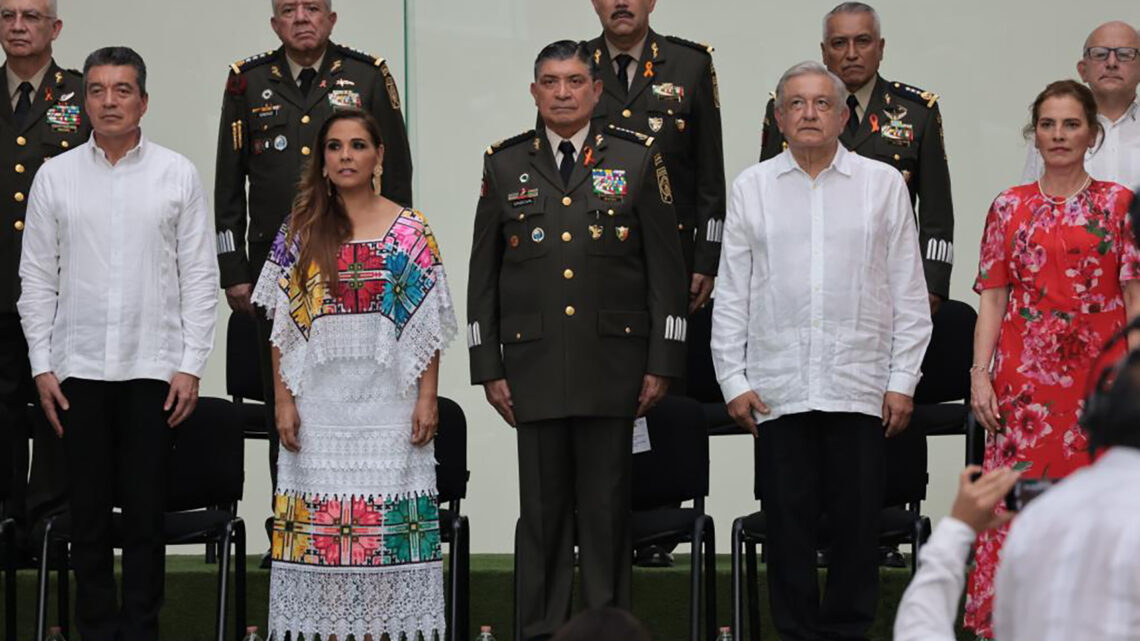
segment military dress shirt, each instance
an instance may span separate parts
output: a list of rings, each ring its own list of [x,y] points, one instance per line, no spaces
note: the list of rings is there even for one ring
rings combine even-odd
[[[633,418],[645,373],[677,378],[684,373],[687,330],[687,284],[672,204],[673,194],[663,158],[651,148],[652,139],[637,134],[594,125],[577,157],[568,185],[562,182],[545,129],[530,131],[487,149],[482,190],[477,207],[468,280],[468,340],[472,384],[506,378],[511,389],[516,419],[523,422],[572,417]]]
[[[858,156],[839,145],[833,162],[813,180],[788,151],[744,171],[732,186],[714,309],[711,348],[717,377],[727,401],[754,390],[772,410],[758,422],[809,411],[854,412],[881,418],[883,395],[888,391],[913,396],[932,326],[910,202],[899,174],[884,164]]]
[[[19,87],[25,81],[18,76],[9,66],[5,65],[5,71],[7,79],[7,87],[10,94],[10,104],[13,111],[15,111],[20,95]],[[27,81],[32,88],[32,95],[34,97],[53,62],[49,61],[49,63],[39,70]]]
[[[35,175],[45,160],[83,144],[89,136],[90,129],[84,109],[82,77],[77,71],[61,69],[53,60],[35,86],[30,113],[22,125],[17,127],[14,120],[14,101],[0,100],[0,224],[0,314],[16,312],[20,293],[19,268],[28,195]],[[15,97],[16,87],[10,86],[14,76],[5,64],[2,76],[6,95]]]
[[[948,300],[954,253],[954,220],[949,171],[943,136],[942,118],[937,103],[938,95],[902,83],[888,81],[876,75],[874,86],[866,105],[860,99],[860,108],[864,109],[854,136],[844,129],[839,140],[846,148],[863,156],[884,162],[898,169],[907,185],[911,204],[917,211],[918,238],[922,248],[923,265],[928,291]],[[776,157],[787,146],[775,119],[775,94],[767,105],[762,140],[761,161]]]
[[[1104,129],[1104,134],[1097,146],[1086,153],[1085,168],[1089,175],[1098,180],[1115,182],[1134,190],[1140,187],[1140,97],[1138,97],[1117,121],[1112,121],[1099,113],[1097,117]],[[1022,179],[1024,184],[1036,181],[1044,171],[1043,159],[1034,144],[1029,143],[1027,159]]]
[[[315,137],[327,118],[340,108],[359,108],[372,114],[381,126],[385,148],[382,194],[399,204],[412,205],[412,161],[397,88],[384,60],[330,42],[308,96],[302,96],[283,48],[233,64],[223,100],[216,169],[215,196],[216,245],[223,287],[255,282],[257,274],[251,274],[246,241],[268,247],[291,208],[303,163],[317,152]]]
[[[590,41],[587,46],[601,70],[604,92],[594,112],[594,120],[601,125],[613,124],[656,138],[655,146],[664,159],[673,188],[677,225],[688,272],[715,276],[718,265],[725,207],[725,184],[722,130],[717,80],[710,47],[671,36],[662,36],[650,30],[640,50],[640,59],[635,60],[629,89],[620,85],[611,53],[611,46],[602,36]]]

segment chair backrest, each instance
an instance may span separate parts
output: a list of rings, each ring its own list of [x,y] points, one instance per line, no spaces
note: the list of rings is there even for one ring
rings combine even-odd
[[[920,429],[907,429],[895,437],[886,439],[886,492],[884,505],[891,506],[913,503],[917,504],[925,499],[928,480],[927,466],[928,462],[927,437]]]
[[[700,403],[690,398],[678,396],[667,396],[647,416],[651,450],[633,456],[632,503],[634,510],[650,509],[677,502],[705,498],[709,492],[709,439],[705,416]]]
[[[261,381],[260,366],[260,356],[258,348],[255,319],[247,314],[234,312],[230,314],[227,326],[226,351],[226,384],[227,394],[234,398],[264,402],[264,395]],[[256,313],[263,313],[259,308]]]
[[[923,375],[915,394],[915,402],[919,404],[929,404],[963,400],[968,400],[970,387],[969,369],[972,365],[973,335],[978,313],[969,305],[955,300],[947,300],[941,304],[933,319],[933,333],[922,366]]]
[[[227,399],[202,397],[191,417],[175,429],[175,443],[169,466],[167,511],[180,511],[227,505],[241,500],[243,491],[244,461],[243,426],[239,409]]]
[[[685,386],[685,395],[704,403],[724,404],[724,400],[716,375],[711,356],[710,345],[712,330],[712,316],[714,301],[710,301],[708,305],[690,315],[687,332],[688,353]]]
[[[448,502],[466,498],[466,488],[470,473],[467,468],[467,422],[462,408],[453,400],[443,397],[438,397],[439,427],[435,440],[437,487],[440,502]]]

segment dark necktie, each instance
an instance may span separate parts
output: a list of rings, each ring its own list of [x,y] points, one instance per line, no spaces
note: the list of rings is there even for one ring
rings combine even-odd
[[[311,91],[314,80],[317,74],[315,70],[311,68],[304,68],[299,75],[299,84],[301,93],[303,97],[307,97]]]
[[[623,53],[616,56],[615,61],[617,65],[617,76],[623,92],[628,92],[630,87],[629,76],[629,65],[633,60],[632,56]]]
[[[849,117],[846,129],[847,133],[853,136],[858,130],[860,123],[859,119],[857,115],[856,109],[859,104],[858,100],[854,94],[849,94],[846,103],[849,110]]]
[[[33,87],[30,83],[25,81],[19,85],[18,89],[19,95],[14,113],[14,122],[18,128],[22,128],[31,110],[31,96],[33,92]]]
[[[558,149],[562,156],[559,168],[564,184],[568,184],[575,162],[574,154],[575,150],[573,143],[567,140],[563,140],[559,145]]]

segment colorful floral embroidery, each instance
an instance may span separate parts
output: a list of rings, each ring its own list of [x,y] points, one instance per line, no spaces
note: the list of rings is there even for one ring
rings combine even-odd
[[[428,562],[441,560],[440,535],[438,521],[438,505],[435,496],[420,496],[418,497],[388,501],[385,505],[384,541],[385,549],[384,557],[385,565]]]

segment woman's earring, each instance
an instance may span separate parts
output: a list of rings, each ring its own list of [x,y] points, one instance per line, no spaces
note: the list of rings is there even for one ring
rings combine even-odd
[[[383,169],[382,165],[377,164],[375,167],[373,173],[373,177],[372,184],[374,193],[378,196],[381,194]]]

